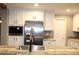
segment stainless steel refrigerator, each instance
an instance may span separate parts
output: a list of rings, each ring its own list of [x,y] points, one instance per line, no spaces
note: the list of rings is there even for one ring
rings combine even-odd
[[[37,49],[33,47],[38,47],[43,46],[43,36],[44,30],[44,26],[42,21],[25,21],[24,30],[24,45],[29,45],[30,47],[30,51],[34,48],[35,49]]]

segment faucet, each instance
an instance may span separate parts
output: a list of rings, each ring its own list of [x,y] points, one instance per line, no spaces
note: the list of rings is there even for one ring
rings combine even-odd
[[[29,52],[33,51],[32,50],[32,45],[34,37],[33,36],[33,28],[31,28],[30,39],[30,43]]]

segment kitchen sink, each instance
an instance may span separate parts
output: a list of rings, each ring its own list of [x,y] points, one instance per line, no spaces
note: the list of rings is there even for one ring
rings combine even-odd
[[[44,46],[40,45],[32,45],[32,51],[44,50]]]
[[[32,51],[44,50],[44,46],[40,45],[32,45]],[[24,46],[19,46],[18,50],[28,50],[29,52],[29,47],[31,46],[28,45],[22,45]]]

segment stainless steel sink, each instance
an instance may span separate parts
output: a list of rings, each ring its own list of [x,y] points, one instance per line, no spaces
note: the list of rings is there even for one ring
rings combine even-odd
[[[40,45],[32,45],[32,51],[44,50],[44,46]]]
[[[44,50],[44,46],[40,45],[32,45],[32,51]],[[17,50],[28,50],[29,52],[29,48],[30,46],[29,45],[25,45],[23,46],[19,46],[19,49]]]

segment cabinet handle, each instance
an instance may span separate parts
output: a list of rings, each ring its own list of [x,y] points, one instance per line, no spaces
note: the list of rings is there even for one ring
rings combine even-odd
[[[33,20],[36,20],[36,16],[33,16]]]
[[[36,17],[35,15],[35,19],[36,21]]]
[[[14,39],[15,41],[15,36]]]
[[[16,40],[17,42],[17,37]]]
[[[34,17],[33,15],[33,19],[34,21]]]

